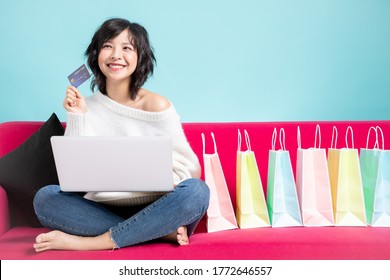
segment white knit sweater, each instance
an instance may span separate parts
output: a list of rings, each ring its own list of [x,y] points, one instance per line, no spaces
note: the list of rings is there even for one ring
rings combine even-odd
[[[173,180],[175,184],[189,178],[200,178],[200,165],[197,157],[191,148],[184,134],[180,120],[180,118],[172,104],[167,110],[160,112],[149,112],[129,107],[116,102],[107,96],[99,92],[85,98],[87,104],[88,112],[78,114],[67,112],[68,120],[65,133],[66,136],[167,136],[171,136],[172,140],[173,156]]]

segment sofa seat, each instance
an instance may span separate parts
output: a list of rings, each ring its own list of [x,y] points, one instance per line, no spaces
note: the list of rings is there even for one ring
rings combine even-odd
[[[0,259],[60,260],[64,259],[81,260],[104,260],[108,259],[117,260],[160,260],[169,259],[192,260],[252,260],[261,259],[270,260],[289,259],[302,260],[313,259],[326,260],[337,259],[374,260],[390,258],[389,245],[389,230],[385,228],[330,227],[314,228],[278,228],[240,229],[210,233],[203,232],[194,234],[188,246],[179,246],[168,243],[150,243],[114,250],[92,251],[51,251],[36,253],[32,247],[35,237],[40,233],[49,230],[41,228],[15,227],[0,237]]]

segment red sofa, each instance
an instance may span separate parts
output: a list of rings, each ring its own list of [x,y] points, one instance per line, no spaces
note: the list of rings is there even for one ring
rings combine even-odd
[[[181,247],[166,243],[149,243],[115,250],[91,251],[50,251],[37,254],[32,247],[35,235],[49,230],[45,228],[37,228],[21,225],[10,227],[18,221],[10,221],[9,208],[6,191],[0,186],[0,259],[92,259],[135,259],[139,260],[156,259],[198,259],[202,260],[213,259],[300,259],[390,259],[390,228],[356,227],[325,227],[311,228],[307,227],[239,229],[207,233],[205,217],[190,240],[190,245]],[[188,139],[203,167],[201,132],[205,133],[207,141],[206,153],[213,153],[213,147],[210,132],[214,132],[218,147],[218,151],[234,207],[236,198],[235,171],[237,143],[237,129],[247,130],[251,138],[252,149],[255,153],[264,188],[266,188],[268,153],[271,147],[272,129],[284,127],[286,134],[286,147],[290,152],[294,173],[295,169],[297,142],[297,128],[299,124],[302,137],[302,147],[307,148],[313,146],[315,128],[318,123],[321,127],[323,148],[329,148],[333,125],[337,126],[339,133],[338,147],[344,147],[344,137],[347,126],[351,125],[354,131],[355,148],[366,147],[366,138],[369,127],[378,125],[384,130],[385,141],[390,134],[390,121],[339,121],[337,122],[263,122],[241,123],[187,123],[183,124]],[[21,144],[24,140],[41,126],[44,122],[10,122],[0,124],[0,157]],[[388,140],[384,148],[389,149],[390,145]]]

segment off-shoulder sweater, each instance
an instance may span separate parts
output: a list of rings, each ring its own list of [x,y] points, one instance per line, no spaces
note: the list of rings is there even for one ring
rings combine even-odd
[[[200,178],[200,167],[198,159],[189,144],[186,138],[178,115],[172,103],[170,103],[170,107],[164,111],[158,112],[150,112],[132,108],[121,104],[115,101],[99,92],[85,98],[88,110],[86,113],[75,113],[67,112],[68,120],[65,133],[66,136],[170,136],[172,139],[173,157],[173,180],[175,184],[189,178]]]

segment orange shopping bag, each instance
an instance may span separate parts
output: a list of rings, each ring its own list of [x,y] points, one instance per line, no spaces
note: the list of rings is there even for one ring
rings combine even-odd
[[[334,225],[334,221],[332,204],[330,183],[325,149],[321,149],[321,134],[319,125],[317,125],[315,135],[314,148],[304,149],[301,148],[301,138],[299,125],[297,134],[298,146],[297,153],[296,176],[297,191],[301,209],[303,224],[305,226],[330,226]],[[318,148],[317,145],[317,136],[318,138]]]
[[[209,207],[207,211],[207,232],[213,232],[238,228],[236,219],[230,196],[221,164],[218,153],[214,133],[211,134],[214,144],[214,154],[206,154],[205,149],[205,135],[202,133],[204,167],[205,181],[210,189],[210,200]]]

